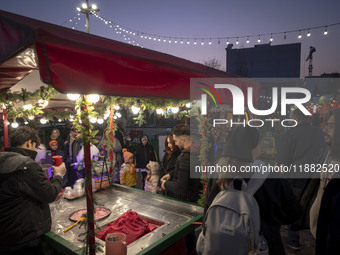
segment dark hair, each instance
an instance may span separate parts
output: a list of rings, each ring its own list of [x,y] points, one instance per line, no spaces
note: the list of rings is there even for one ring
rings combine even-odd
[[[298,120],[300,122],[308,122],[309,119],[308,116],[307,116],[298,108],[294,109],[292,112],[292,116]]]
[[[180,136],[190,136],[190,129],[188,125],[180,124],[178,125],[177,125],[173,128],[173,132],[172,130],[173,135]]]
[[[30,140],[31,140],[32,143],[36,143],[36,147],[40,145],[40,139],[36,133],[37,132],[33,129],[25,126],[17,129],[12,133],[10,139],[10,143],[11,147],[18,147],[22,145],[26,142]]]
[[[168,154],[168,159],[170,159],[173,153],[179,150],[179,147],[176,145],[172,135],[168,135],[165,140],[165,150]],[[168,140],[168,137],[172,146],[172,152],[168,146],[167,138]]]

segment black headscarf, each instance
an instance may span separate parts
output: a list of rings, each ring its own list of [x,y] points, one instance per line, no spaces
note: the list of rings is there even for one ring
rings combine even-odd
[[[226,156],[234,158],[247,162],[253,162],[253,157],[252,150],[256,147],[259,141],[259,134],[256,128],[253,128],[248,126],[244,127],[243,126],[239,126],[232,129],[232,131],[228,135],[226,145],[223,152],[222,156]]]

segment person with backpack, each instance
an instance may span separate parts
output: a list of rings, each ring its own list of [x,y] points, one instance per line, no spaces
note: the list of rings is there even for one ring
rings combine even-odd
[[[299,218],[302,213],[302,209],[287,181],[282,179],[272,178],[269,176],[259,176],[255,174],[252,176],[221,176],[216,182],[216,178],[209,178],[206,191],[205,208],[205,214],[201,241],[198,242],[197,247],[199,254],[215,254],[211,251],[203,250],[198,245],[208,246],[207,237],[215,232],[216,237],[213,237],[214,242],[219,242],[227,248],[227,242],[231,242],[231,247],[235,247],[236,251],[228,251],[228,254],[246,254],[242,248],[235,244],[245,242],[244,237],[238,235],[241,230],[229,232],[236,235],[232,238],[232,236],[219,231],[217,226],[228,225],[221,222],[229,218],[236,219],[234,216],[228,216],[227,205],[221,206],[221,203],[234,203],[234,207],[249,213],[242,216],[246,222],[257,222],[258,218],[257,210],[259,209],[259,221],[260,228],[256,229],[258,224],[249,224],[255,226],[249,230],[253,233],[250,245],[246,246],[250,253],[260,248],[261,239],[258,230],[260,230],[267,243],[269,250],[269,254],[281,255],[285,254],[284,247],[281,238],[280,231],[281,225],[285,225],[293,222]],[[239,126],[233,129],[228,135],[225,149],[219,162],[222,165],[230,165],[234,166],[238,169],[244,165],[259,165],[264,164],[262,161],[256,160],[260,152],[259,133],[255,128]],[[217,250],[218,243],[213,243],[209,245]],[[243,233],[247,233],[249,229],[241,229]],[[220,209],[220,214],[213,216]],[[215,220],[217,223],[210,223]],[[235,220],[231,223],[236,224]]]

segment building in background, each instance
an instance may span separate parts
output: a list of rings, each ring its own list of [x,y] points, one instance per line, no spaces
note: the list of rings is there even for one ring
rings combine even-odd
[[[227,60],[227,72],[239,75],[243,77],[252,78],[300,78],[301,48],[301,43],[288,44],[271,46],[270,44],[266,44],[256,45],[252,48],[232,49],[233,45],[231,44],[226,48]]]

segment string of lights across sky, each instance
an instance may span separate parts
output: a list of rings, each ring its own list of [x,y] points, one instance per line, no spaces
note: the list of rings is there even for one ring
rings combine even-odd
[[[304,36],[309,37],[318,30],[322,30],[318,32],[325,36],[329,33],[328,29],[331,27],[339,26],[340,22],[338,23],[329,24],[312,27],[291,30],[285,31],[260,34],[243,35],[233,36],[209,37],[186,37],[162,35],[154,34],[136,30],[119,24],[109,19],[102,16],[97,12],[89,12],[95,17],[100,20],[111,29],[113,29],[116,34],[121,36],[130,44],[137,46],[144,47],[136,40],[150,40],[158,42],[188,45],[199,45],[203,46],[205,45],[222,44],[227,45],[231,43],[239,44],[242,40],[249,44],[252,40],[258,43],[262,41],[268,40],[268,42],[272,42],[277,36],[283,36],[283,39],[287,39],[288,35],[294,35],[297,39],[301,39]],[[80,13],[68,21],[75,24],[71,27],[74,29],[80,20]]]

